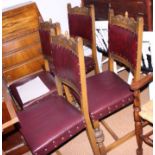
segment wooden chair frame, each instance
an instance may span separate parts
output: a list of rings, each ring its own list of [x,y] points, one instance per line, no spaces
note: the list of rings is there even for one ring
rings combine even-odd
[[[79,59],[80,70],[81,80],[80,78],[81,88],[81,94],[76,90],[74,86],[63,79],[56,77],[58,91],[62,96],[62,90],[63,84],[64,84],[72,88],[80,96],[81,108],[82,111],[85,117],[87,128],[88,135],[94,152],[94,154],[102,154],[106,155],[108,151],[112,150],[112,149],[121,144],[125,141],[134,136],[135,132],[134,130],[124,136],[120,138],[116,135],[112,129],[103,121],[102,122],[106,129],[110,132],[112,136],[116,141],[106,147],[103,145],[104,137],[102,131],[100,130],[100,126],[99,121],[94,121],[90,120],[90,118],[88,108],[88,101],[87,96],[86,81],[85,68],[83,58],[84,56],[82,50],[82,41],[79,40],[81,39],[78,39],[80,43],[79,44],[79,48],[77,48],[78,50],[75,49],[77,55]],[[115,56],[117,55],[109,53],[109,70],[113,72],[113,60],[118,61],[122,63],[129,68],[132,72],[134,76],[133,82],[134,81],[136,81],[140,79],[140,75],[141,55],[142,38],[143,26],[143,19],[139,17],[138,21],[133,20],[135,19],[129,18],[127,13],[125,13],[125,17],[120,15],[116,16],[114,16],[114,12],[110,9],[109,18],[109,22],[125,28],[137,34],[138,35],[138,39],[137,56],[136,67],[135,67],[127,61],[127,60],[120,56]],[[138,112],[140,111],[139,107],[140,103],[139,98],[140,93],[139,91],[135,91],[134,93],[135,97],[134,102],[134,108],[135,126],[138,127],[140,119],[137,116]],[[138,138],[136,142],[139,142]]]
[[[128,13],[126,11],[125,16],[125,17],[123,20],[121,16],[117,15],[115,19],[113,10],[110,10],[109,18],[109,22],[115,25],[115,24],[119,26],[120,24],[120,26],[130,30],[138,34],[138,38],[137,45],[138,43],[137,51],[137,55],[136,66],[135,68],[126,60],[121,57],[119,57],[115,55],[109,53],[109,68],[112,72],[113,70],[113,62],[114,60],[118,61],[122,63],[130,69],[133,75],[133,82],[140,80],[141,62],[142,52],[142,41],[143,23],[143,18],[139,18],[137,23],[135,20],[128,17]],[[140,110],[140,90],[134,90],[134,110],[135,128],[135,132],[139,132],[138,129],[139,128],[141,128],[141,120],[138,114]],[[137,138],[136,136],[137,140],[138,147],[139,149],[137,150],[137,154],[142,154],[140,153],[141,147],[141,143],[138,136]],[[123,26],[122,24],[123,22]]]
[[[79,61],[80,68],[82,68],[80,71],[81,76],[80,79],[83,84],[80,89],[82,94],[81,95],[79,91],[74,84],[69,81],[68,81],[57,76],[57,75],[55,76],[56,80],[56,84],[58,92],[59,95],[63,96],[63,86],[64,86],[69,90],[69,94],[70,92],[69,88],[71,88],[80,96],[80,100],[82,104],[81,105],[81,111],[83,112],[86,123],[86,129],[88,136],[89,139],[93,150],[95,155],[99,155],[100,153],[98,148],[96,144],[95,135],[92,133],[94,132],[93,130],[91,121],[89,115],[88,109],[88,105],[87,96],[85,95],[87,90],[86,89],[86,78],[84,61],[82,58],[84,57],[83,48],[83,42],[82,38],[79,37],[74,40],[73,38],[67,37],[69,38],[62,36],[61,34],[60,39],[55,37],[52,39],[52,43],[55,43],[59,45],[68,49],[68,48],[72,50],[77,57],[80,58]],[[67,95],[67,98],[70,102],[70,98],[69,100]],[[61,39],[62,38],[64,39]]]
[[[97,58],[96,40],[95,27],[95,12],[94,7],[95,6],[91,5],[88,7],[79,7],[75,6],[77,7],[72,7],[70,3],[68,4],[67,5],[68,14],[75,14],[87,16],[90,16],[92,21],[92,40],[91,42],[83,38],[82,37],[83,41],[83,44],[87,46],[91,47],[92,51],[92,56],[95,63],[95,72],[96,74],[99,73],[99,70]]]
[[[93,151],[95,155],[104,154],[117,146],[121,144],[125,141],[129,139],[130,137],[134,136],[134,130],[126,135],[119,139],[118,137],[108,125],[108,124],[102,121],[103,122],[101,122],[110,133],[116,141],[108,146],[109,147],[105,147],[103,144],[104,139],[103,134],[102,130],[101,132],[99,121],[93,121],[90,119],[88,107],[88,103],[86,83],[86,78],[84,61],[83,56],[84,58],[83,49],[83,43],[81,38],[77,38],[76,40],[78,45],[76,46],[72,39],[68,38],[68,40],[64,42],[57,40],[58,39],[54,40],[51,41],[58,44],[61,46],[68,48],[67,45],[72,45],[72,50],[77,57],[79,58],[80,73],[81,90],[81,94],[74,84],[69,81],[68,81],[57,76],[58,75],[55,76],[56,80],[56,84],[58,92],[59,95],[63,96],[64,94],[63,92],[64,86],[69,90],[68,93],[71,93],[70,88],[73,90],[80,96],[81,110],[83,113],[85,118],[86,124],[86,128],[89,140],[92,147]],[[71,101],[68,95],[66,96],[68,101]]]
[[[138,114],[137,112],[135,117],[137,120],[141,120],[137,123],[139,124],[135,126],[135,130],[137,141],[138,146],[137,151],[137,155],[142,155],[143,153],[143,149],[142,147],[143,141],[147,144],[151,146],[153,146],[153,142],[151,138],[150,140],[150,135],[154,134],[153,133],[153,131],[151,131],[147,133],[143,134],[143,127],[144,127],[150,123],[150,122],[144,119],[143,121],[143,119],[139,114],[139,113],[141,110],[141,104],[139,103],[138,107],[134,107],[136,108],[138,108],[134,111],[139,110]],[[153,74],[149,74],[145,76],[137,81],[133,82],[131,86],[131,89],[136,92],[140,92],[143,87],[150,83],[153,79]],[[139,100],[138,100],[139,102],[141,101]]]

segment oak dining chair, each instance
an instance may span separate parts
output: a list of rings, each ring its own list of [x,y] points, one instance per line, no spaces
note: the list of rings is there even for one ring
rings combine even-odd
[[[133,103],[136,108],[134,108],[135,119],[137,113],[136,98],[140,95],[135,92],[130,91],[130,85],[121,78],[113,72],[113,61],[115,60],[125,65],[133,73],[134,77],[133,81],[139,80],[140,76],[141,52],[142,41],[143,23],[143,19],[139,18],[136,22],[133,18],[129,18],[126,11],[125,16],[119,15],[114,15],[114,13],[111,9],[109,12],[109,33],[108,31],[109,39],[109,70],[92,76],[87,78],[85,72],[85,65],[83,47],[83,43],[81,38],[76,38],[78,45],[77,47],[73,38],[65,39],[64,36],[60,36],[52,37],[52,50],[51,52],[53,60],[54,69],[54,73],[56,76],[57,89],[59,94],[62,95],[63,85],[68,87],[78,103],[79,103],[79,107],[83,113],[85,118],[87,131],[94,154],[107,154],[107,152],[124,142],[134,135],[135,132],[133,131],[120,138],[116,135],[112,129],[105,123],[104,118],[108,117],[108,116],[113,114],[119,110]],[[115,141],[111,144],[107,146],[104,145],[104,135],[101,129],[99,121],[110,132]],[[139,120],[135,120],[135,126],[139,125]],[[72,48],[68,48],[70,44],[72,44]],[[136,93],[136,97],[134,95]]]

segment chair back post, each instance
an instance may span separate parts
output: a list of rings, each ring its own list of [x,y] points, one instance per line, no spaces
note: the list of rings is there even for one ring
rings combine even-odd
[[[83,7],[84,5],[84,0],[81,0],[80,6]]]
[[[84,60],[83,43],[82,38],[78,37],[78,51],[77,49],[78,53],[79,65],[80,71],[80,75],[81,91],[80,95],[81,105],[81,109],[84,115],[85,120],[86,124],[86,131],[87,131],[90,142],[93,149],[93,151],[95,155],[99,155],[100,153],[99,148],[98,148],[96,143],[96,139],[94,135],[93,127],[90,119],[88,106],[87,89],[86,80],[85,67]]]
[[[56,74],[55,76],[55,80],[57,91],[59,96],[63,96],[63,86],[62,82]]]
[[[90,5],[90,14],[92,21],[92,56],[95,61],[96,64],[98,61],[97,58],[96,40],[95,27],[95,12],[94,5]],[[99,69],[98,64],[95,65],[95,70],[96,74],[99,73]]]
[[[143,36],[142,38],[143,32],[144,21],[142,17],[140,17],[139,19],[138,17],[137,32],[138,36],[138,40],[137,55],[137,61],[134,77],[134,81],[138,81],[140,78],[141,65],[142,55],[142,40]]]
[[[56,22],[58,23],[55,23],[55,35],[60,35],[61,33],[61,28],[60,23]]]
[[[69,14],[71,7],[71,3],[68,3],[67,6],[67,10]]]
[[[81,105],[83,113],[84,113],[84,114],[87,121],[89,117],[88,106],[88,100],[86,95],[87,93],[86,78],[85,69],[84,58],[83,60],[84,56],[83,47],[83,43],[82,38],[79,37],[78,40],[78,55],[79,61],[80,71],[80,75],[81,89],[80,98],[82,105]]]
[[[114,71],[114,64],[113,66],[114,61],[109,51],[108,53],[108,58],[109,56],[108,63],[108,68],[110,71]],[[109,12],[108,16],[109,22],[110,25],[111,23],[111,19],[114,15],[114,13],[113,9],[110,9]]]

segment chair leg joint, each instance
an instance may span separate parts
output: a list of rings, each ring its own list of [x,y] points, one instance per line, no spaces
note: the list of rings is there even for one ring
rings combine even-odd
[[[95,129],[95,133],[96,141],[100,149],[103,145],[104,140],[104,138],[105,140],[103,132],[100,128],[95,128],[94,131]]]

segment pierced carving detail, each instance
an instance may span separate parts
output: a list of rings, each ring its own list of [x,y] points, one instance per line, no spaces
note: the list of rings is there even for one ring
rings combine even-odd
[[[60,35],[52,37],[52,43],[55,44],[59,46],[59,45],[72,51],[73,54],[77,55],[78,54],[77,51],[78,40],[76,37],[75,39],[71,37],[67,36],[67,37],[63,35]]]
[[[125,12],[125,16],[119,15],[114,16],[114,14],[112,14],[111,19],[111,21],[110,22],[115,25],[115,24],[120,25],[120,26],[128,29],[134,32],[137,32],[137,25],[138,27],[137,23],[138,24],[136,20],[135,22],[135,19],[131,17],[130,19],[128,16],[128,12]]]
[[[68,10],[69,14],[73,14],[86,15],[90,15],[90,12],[88,7],[78,7],[78,6],[71,8],[71,5],[68,5]]]
[[[60,24],[58,23],[52,23],[52,19],[49,19],[49,21],[47,21],[40,23],[40,29],[42,29],[46,31],[49,31],[50,33],[50,35],[51,37],[57,35],[57,28],[61,27],[60,26]]]

